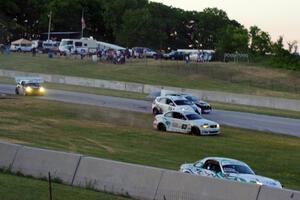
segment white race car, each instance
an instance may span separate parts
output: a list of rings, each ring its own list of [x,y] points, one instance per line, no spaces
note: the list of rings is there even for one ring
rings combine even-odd
[[[155,116],[153,123],[153,127],[161,131],[167,131],[185,133],[195,135],[216,135],[220,133],[220,127],[218,123],[202,118],[200,115],[194,112],[187,112],[171,111],[164,114],[158,115]]]
[[[228,158],[216,157],[208,157],[194,163],[184,164],[180,166],[180,171],[186,173],[217,178],[241,182],[252,183],[262,185],[266,185],[271,187],[282,188],[282,186],[280,182],[276,180],[269,178],[257,175],[252,170],[248,165],[243,162],[236,160]]]
[[[154,115],[161,114],[162,114],[169,111],[185,111],[194,112],[200,114],[201,114],[201,108],[197,107],[196,105],[185,98],[181,96],[158,96],[160,97],[156,97],[152,104],[152,111]]]
[[[43,96],[45,93],[45,89],[41,84],[43,81],[43,79],[39,77],[16,77],[16,79],[17,85],[15,89],[15,93],[18,95],[30,95],[30,96],[34,95]]]

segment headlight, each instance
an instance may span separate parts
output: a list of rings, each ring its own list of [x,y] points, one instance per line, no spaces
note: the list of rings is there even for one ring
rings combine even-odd
[[[31,87],[27,87],[26,86],[25,91],[29,93],[32,92],[32,88]]]
[[[220,128],[220,125],[218,123],[216,127],[219,128]]]
[[[45,92],[45,89],[42,87],[40,87],[39,90],[42,94],[43,93]]]
[[[201,125],[201,127],[206,129],[210,127],[209,126],[208,124],[203,124],[205,125]]]

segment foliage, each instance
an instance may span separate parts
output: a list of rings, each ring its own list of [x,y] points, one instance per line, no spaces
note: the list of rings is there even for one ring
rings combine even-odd
[[[186,11],[159,3],[143,0],[21,0],[11,0],[9,1],[0,1],[0,8],[2,12],[0,15],[0,43],[6,42],[7,38],[10,41],[23,37],[29,39],[38,39],[39,34],[48,31],[49,12],[52,12],[52,25],[51,31],[68,31],[81,32],[81,18],[83,12],[86,25],[84,32],[86,36],[92,36],[96,39],[119,44],[127,47],[144,46],[159,50],[194,49],[213,49],[217,51],[216,58],[223,58],[224,53],[231,53],[235,52],[244,53],[250,52],[254,57],[261,56],[265,56],[266,54],[275,55],[274,59],[268,64],[277,67],[283,67],[291,69],[299,69],[299,59],[291,52],[297,50],[297,41],[288,42],[289,48],[289,53],[284,49],[283,40],[272,43],[269,34],[256,26],[252,26],[248,32],[239,22],[229,19],[226,12],[217,8],[207,8],[200,12],[194,11]]]

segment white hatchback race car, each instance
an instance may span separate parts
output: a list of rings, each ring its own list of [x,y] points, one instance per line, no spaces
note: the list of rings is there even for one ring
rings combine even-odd
[[[194,112],[187,112],[171,111],[164,114],[158,115],[155,116],[153,123],[153,127],[161,131],[166,131],[184,133],[195,135],[216,135],[220,133],[220,127],[218,123],[202,118],[200,115]]]
[[[152,111],[154,115],[161,114],[162,114],[169,111],[178,111],[185,112],[183,111],[194,112],[200,114],[201,114],[201,108],[197,107],[196,105],[185,98],[181,96],[158,96],[160,97],[156,97],[152,104]]]
[[[228,158],[216,157],[208,157],[194,163],[182,164],[179,171],[186,173],[217,178],[235,181],[248,183],[252,183],[262,185],[278,188],[283,188],[280,182],[276,180],[269,178],[257,175],[252,170],[248,165],[243,162],[236,160]]]

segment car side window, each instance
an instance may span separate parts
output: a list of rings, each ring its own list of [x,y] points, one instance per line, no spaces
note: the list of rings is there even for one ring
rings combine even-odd
[[[169,112],[165,114],[165,117],[172,118],[173,116],[173,112]]]
[[[203,168],[214,172],[217,173],[221,172],[221,170],[220,166],[218,162],[213,160],[208,160],[208,162],[207,160],[203,166]]]
[[[173,118],[180,119],[181,120],[185,120],[185,118],[181,113],[175,112],[173,114]]]
[[[166,100],[166,104],[170,105],[171,103],[174,104],[173,101],[167,98]]]

